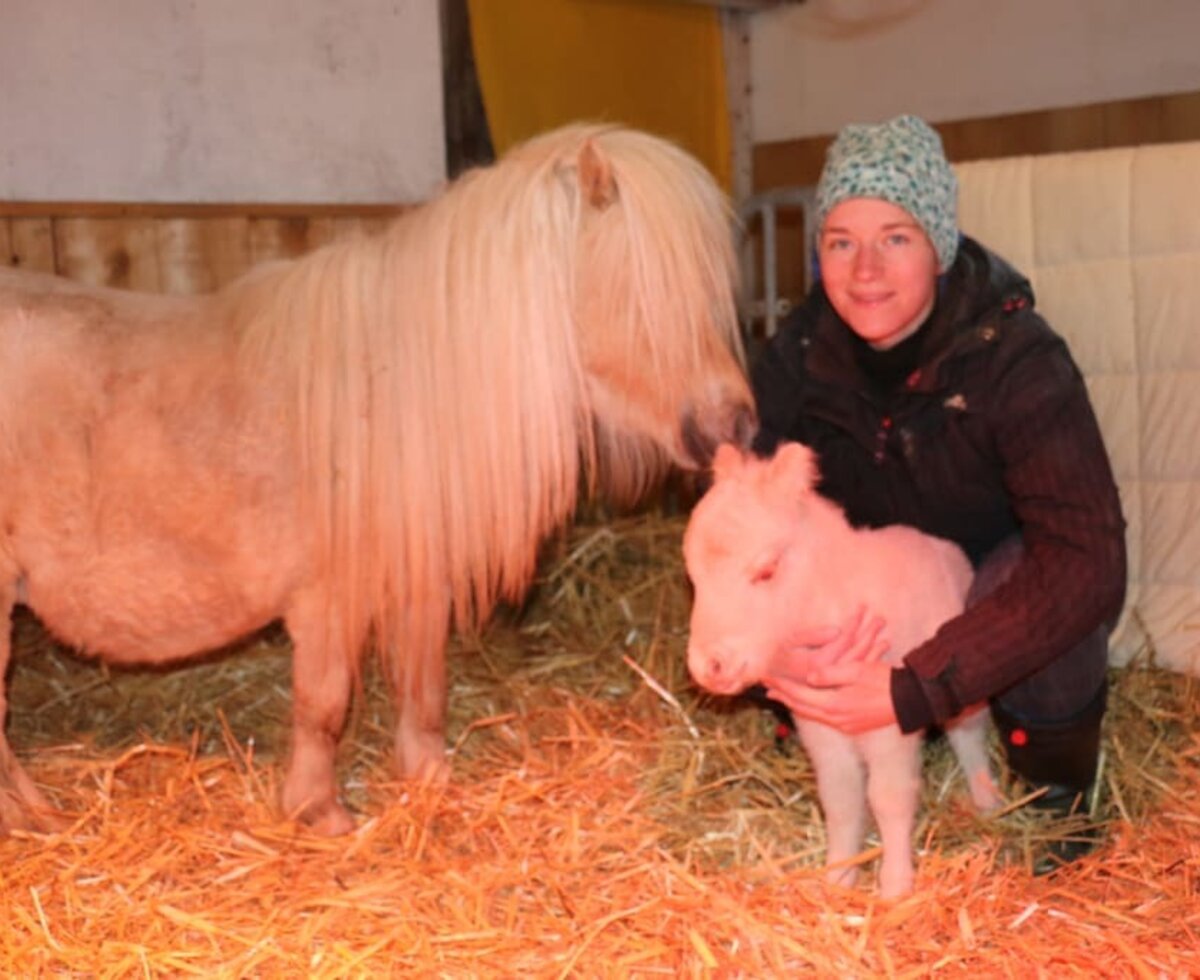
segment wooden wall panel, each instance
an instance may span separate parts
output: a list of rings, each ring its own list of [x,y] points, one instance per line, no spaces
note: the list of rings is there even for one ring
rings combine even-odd
[[[937,124],[950,160],[957,161],[1200,139],[1200,91],[1148,98]],[[754,187],[759,191],[776,187],[813,185],[819,177],[826,149],[834,134],[756,146],[754,152]]]
[[[54,244],[57,272],[70,278],[90,284],[148,291],[159,291],[161,280],[158,257],[155,219],[148,218],[125,218],[113,219],[84,217],[55,219],[54,224]]]
[[[293,258],[345,236],[381,232],[400,212],[396,207],[343,207],[304,209],[279,206],[259,207],[72,203],[42,205],[26,202],[0,202],[0,260],[11,266],[53,272],[93,284],[157,292],[192,293],[216,290],[265,260]]]
[[[48,218],[26,217],[0,217],[0,261],[9,266],[43,272],[55,272],[52,221]]]
[[[214,291],[242,274],[249,268],[248,218],[232,217],[160,219],[156,223],[156,246],[161,290],[170,293],[196,293]]]

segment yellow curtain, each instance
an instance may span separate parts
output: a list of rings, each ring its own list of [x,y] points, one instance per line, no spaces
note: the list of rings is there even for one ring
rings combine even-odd
[[[543,130],[574,121],[603,121],[623,123],[673,139],[700,159],[727,190],[731,182],[731,155],[720,25],[717,9],[697,4],[627,0],[469,0],[472,43],[484,106],[496,153]]]

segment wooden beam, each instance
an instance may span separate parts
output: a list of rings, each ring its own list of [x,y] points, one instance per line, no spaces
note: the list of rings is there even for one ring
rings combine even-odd
[[[731,197],[737,205],[753,192],[753,140],[751,102],[750,48],[750,13],[729,9],[723,9],[719,12],[721,28],[731,155]]]
[[[784,6],[795,6],[806,1],[804,0],[672,0],[672,2],[686,2],[721,8],[727,10],[736,10],[750,12],[764,11]]]
[[[105,218],[217,218],[221,217],[302,218],[324,217],[367,218],[387,218],[397,215],[412,205],[396,204],[332,204],[231,202],[227,203],[53,201],[0,201],[0,217],[57,217],[61,216]]]

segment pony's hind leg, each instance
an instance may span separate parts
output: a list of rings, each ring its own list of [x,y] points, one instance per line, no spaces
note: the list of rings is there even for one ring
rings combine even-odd
[[[7,706],[6,678],[11,655],[12,613],[15,595],[11,584],[6,584],[0,591],[0,716],[0,834],[7,834],[14,830],[51,830],[61,822],[57,814],[23,769],[12,750],[4,734]]]
[[[319,589],[298,598],[284,620],[293,645],[293,719],[291,753],[280,800],[286,815],[298,819],[323,836],[335,836],[353,831],[356,821],[339,799],[335,770],[336,751],[349,706],[358,649],[330,613],[329,606]]]

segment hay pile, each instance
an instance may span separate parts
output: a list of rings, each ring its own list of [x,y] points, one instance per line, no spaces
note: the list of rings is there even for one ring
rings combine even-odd
[[[890,905],[873,896],[871,853],[863,887],[844,891],[822,883],[822,838],[808,761],[774,746],[772,719],[761,711],[698,698],[686,679],[684,653],[688,597],[678,553],[682,519],[652,516],[583,524],[558,543],[526,608],[502,614],[484,635],[457,639],[451,653],[453,782],[440,790],[391,783],[389,703],[372,675],[347,737],[340,769],[348,800],[362,816],[360,831],[345,840],[320,841],[281,819],[273,806],[287,739],[289,664],[286,637],[270,631],[231,656],[166,672],[108,672],[59,651],[28,618],[19,622],[9,735],[34,777],[73,821],[64,833],[0,840],[0,967],[6,975],[295,977],[420,976],[470,977],[837,976],[1034,976],[1178,977],[1196,974],[1200,941],[1200,683],[1149,669],[1114,671],[1101,810],[1107,842],[1097,855],[1053,876],[1032,879],[1027,871],[1049,829],[1021,809],[987,821],[972,816],[945,747],[929,745],[916,894]]]

